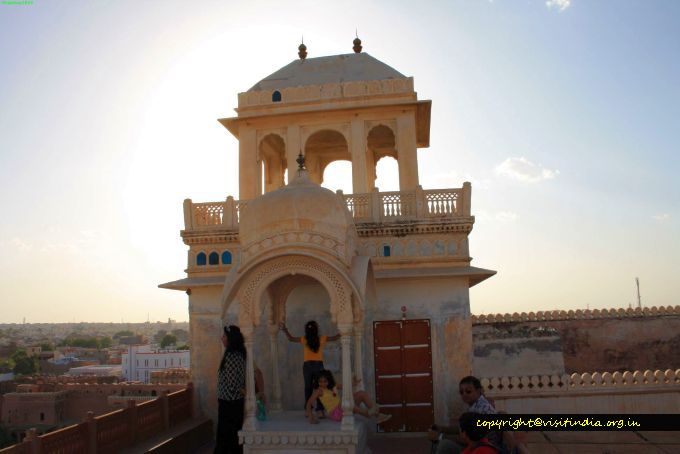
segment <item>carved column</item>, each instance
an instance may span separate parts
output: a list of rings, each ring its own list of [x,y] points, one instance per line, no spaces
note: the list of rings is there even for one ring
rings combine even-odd
[[[350,430],[354,429],[354,421],[353,410],[354,404],[353,400],[352,379],[351,354],[350,355],[351,342],[352,325],[348,323],[338,324],[341,335],[342,359],[342,406],[343,416],[341,426],[342,430]]]
[[[399,177],[400,191],[414,191],[419,183],[418,174],[416,132],[415,113],[411,112],[397,117],[397,153],[399,172]]]
[[[365,128],[363,120],[355,118],[351,120],[351,138],[350,145],[351,149],[353,193],[358,194],[368,193],[368,187],[366,142],[364,130]]]
[[[355,324],[354,329],[354,375],[360,382],[357,389],[365,389],[363,371],[363,357],[362,353],[363,337],[363,327],[359,324]]]
[[[272,397],[270,405],[270,409],[273,411],[282,411],[281,398],[281,385],[279,375],[279,362],[278,351],[277,336],[279,328],[275,319],[274,322],[268,325],[271,357],[272,361]]]
[[[288,175],[288,181],[289,183],[296,177],[297,173],[298,165],[296,161],[297,158],[302,149],[300,133],[300,127],[297,125],[289,125],[287,131],[286,152],[285,150]]]
[[[261,194],[261,169],[257,157],[257,149],[256,130],[250,128],[242,127],[239,131],[239,200],[248,200],[253,199]]]
[[[254,327],[252,326],[241,326],[241,330],[243,334],[244,338],[247,355],[246,366],[246,386],[245,409],[245,415],[243,427],[243,430],[253,431],[257,429],[256,408],[256,399],[254,387],[255,383],[253,352],[253,345]]]

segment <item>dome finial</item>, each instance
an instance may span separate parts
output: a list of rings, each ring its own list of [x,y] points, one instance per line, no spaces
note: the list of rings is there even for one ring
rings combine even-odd
[[[353,41],[353,45],[354,43],[353,49],[355,53],[361,53],[362,50],[361,41],[358,37],[358,29],[359,28],[355,29],[355,38]]]
[[[298,170],[306,170],[305,163],[305,158],[301,151],[301,149],[299,153],[299,154],[296,160],[296,161],[298,164]]]
[[[298,48],[298,54],[299,58],[303,60],[306,59],[307,53],[306,48],[307,50],[307,48],[304,43],[304,36],[302,36],[301,43]]]

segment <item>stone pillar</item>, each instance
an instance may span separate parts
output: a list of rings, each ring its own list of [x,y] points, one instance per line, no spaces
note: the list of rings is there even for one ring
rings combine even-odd
[[[277,336],[279,329],[278,324],[275,319],[273,322],[268,325],[269,335],[272,366],[272,375],[271,379],[272,391],[270,407],[271,411],[282,411],[281,396],[281,385],[279,375],[279,364],[278,349]]]
[[[257,430],[256,407],[256,399],[254,387],[255,381],[253,351],[254,338],[254,327],[252,326],[241,326],[241,330],[243,334],[244,338],[247,355],[246,366],[246,385],[245,408],[245,415],[244,419],[243,430],[253,431]]]
[[[296,177],[297,173],[298,165],[296,161],[298,155],[302,150],[300,131],[300,127],[297,125],[290,125],[287,129],[287,138],[285,151],[287,164],[288,176],[288,181],[289,183]]]
[[[363,326],[360,324],[355,324],[354,329],[354,375],[360,382],[357,389],[365,389],[364,379],[363,372],[363,356],[362,352],[363,340]]]
[[[242,126],[239,130],[239,200],[251,200],[261,194],[261,170],[257,158],[257,149],[256,130]]]
[[[415,112],[410,112],[397,117],[397,154],[399,170],[399,177],[400,191],[414,191],[419,183],[418,172],[416,136],[416,131]]]
[[[351,119],[351,129],[350,152],[352,160],[352,173],[353,193],[357,194],[361,194],[369,192],[368,187],[367,160],[364,120],[357,118]]]
[[[342,430],[350,430],[354,429],[354,425],[353,406],[354,408],[352,385],[352,377],[351,356],[350,351],[352,324],[339,324],[339,328],[341,335],[342,359],[342,406],[343,416],[341,426]]]

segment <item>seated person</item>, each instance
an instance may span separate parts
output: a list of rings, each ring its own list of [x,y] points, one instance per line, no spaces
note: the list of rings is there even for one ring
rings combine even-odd
[[[497,413],[492,404],[483,396],[483,389],[480,380],[473,376],[466,376],[459,382],[459,392],[463,401],[469,406],[468,412],[482,414],[495,414]],[[428,438],[434,442],[438,442],[436,454],[455,454],[460,452],[465,444],[463,439],[459,436],[460,432],[458,426],[442,426],[434,425],[428,432]],[[491,443],[497,446],[501,446],[501,433],[495,432],[490,435]],[[452,439],[443,438],[446,435],[452,435]]]
[[[494,445],[492,445],[486,437],[489,433],[487,428],[477,426],[477,418],[475,413],[469,412],[465,412],[459,419],[459,425],[461,438],[466,447],[463,449],[462,454],[496,454],[500,452]]]
[[[317,399],[322,403],[328,418],[334,421],[342,421],[341,397],[340,393],[341,385],[336,385],[333,375],[329,370],[322,370],[314,377],[312,394],[306,405],[306,414],[311,424],[318,424],[318,417],[323,417],[320,412],[312,411],[316,404]],[[359,414],[366,417],[375,418],[376,423],[379,424],[390,419],[392,415],[379,413],[378,407],[365,391],[358,391],[353,394],[354,400],[354,404],[353,413]]]

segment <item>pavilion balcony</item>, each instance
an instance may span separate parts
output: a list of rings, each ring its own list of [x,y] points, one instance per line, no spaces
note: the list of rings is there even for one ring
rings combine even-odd
[[[423,190],[419,187],[412,191],[381,192],[377,191],[363,194],[345,194],[338,192],[344,199],[357,225],[364,224],[396,223],[408,221],[440,221],[470,218],[471,194],[471,185],[466,181],[461,188]],[[189,199],[184,200],[184,211],[185,231],[238,230],[240,212],[247,204],[247,200],[235,200],[230,195],[225,201],[217,202],[194,203]]]

